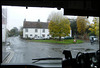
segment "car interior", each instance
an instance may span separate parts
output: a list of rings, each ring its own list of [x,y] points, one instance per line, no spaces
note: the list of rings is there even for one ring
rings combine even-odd
[[[23,6],[27,8],[30,7],[49,7],[54,8],[56,7],[59,11],[62,8],[64,8],[64,15],[68,15],[81,16],[87,16],[87,19],[90,15],[91,16],[99,17],[100,20],[100,7],[99,0],[97,1],[93,0],[95,1],[90,0],[92,1],[85,0],[81,1],[71,0],[18,0],[20,1],[16,0],[1,0],[1,8],[2,6],[2,5],[11,6]],[[37,60],[31,63],[35,63],[42,60],[60,60],[62,61],[61,65],[62,63],[62,68],[100,68],[100,44],[99,46],[99,50],[98,50],[95,52],[85,52],[87,53],[78,52],[75,58],[73,58],[71,52],[69,50],[65,50],[61,53],[64,54],[65,58],[40,58],[34,59],[34,58],[31,60]],[[1,67],[4,68],[16,68],[14,67],[19,68],[48,68],[46,67],[42,67],[37,65],[31,64],[15,64],[17,65],[7,64],[1,64]],[[1,49],[2,47],[2,43],[0,47]],[[2,12],[1,12],[0,13],[2,17]],[[1,32],[2,33],[1,31],[0,36],[2,36]],[[1,50],[1,54],[2,54],[2,48]],[[1,58],[1,63],[2,63],[2,59]],[[59,68],[61,67],[56,67]],[[2,8],[1,10],[2,11]],[[1,56],[3,55],[0,55]]]

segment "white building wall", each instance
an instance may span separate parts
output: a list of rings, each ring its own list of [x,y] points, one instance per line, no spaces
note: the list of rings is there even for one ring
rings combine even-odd
[[[45,36],[44,38],[48,38],[49,30],[47,29],[46,28],[44,33],[43,30],[44,29],[36,28],[28,28],[28,32],[25,31],[25,28],[23,28],[23,38],[28,38],[24,35],[28,35],[29,38],[34,38],[35,34],[36,35],[40,37],[42,37],[42,35],[46,35]],[[37,29],[37,32],[35,32],[35,29]],[[31,37],[31,35],[32,35],[32,36]]]
[[[44,34],[46,39],[47,37],[48,39],[49,32],[48,28],[47,30],[46,28],[44,33],[42,28],[41,30],[41,35],[43,35]]]
[[[34,31],[34,36],[37,35],[38,36],[42,36],[41,33],[42,35],[42,30],[40,29],[35,28],[37,29],[37,32]],[[34,30],[35,30],[35,29],[34,28]]]
[[[70,37],[72,37],[72,30],[70,30]]]
[[[7,38],[6,34],[6,30],[7,20],[7,8],[3,7],[2,8],[2,42],[6,42],[6,38]]]
[[[25,28],[23,28],[23,38],[27,38],[26,35],[31,38],[35,36],[34,35],[35,29],[31,28],[28,28],[28,32],[25,31]],[[30,36],[31,35],[33,36]]]
[[[28,32],[25,33],[29,35],[28,36],[29,38],[33,38],[34,37],[35,29],[31,28],[30,29],[29,27]],[[32,35],[32,36],[31,37],[31,35]]]
[[[26,32],[25,34],[25,28],[23,28],[23,38],[27,38],[25,36]]]
[[[6,42],[6,25],[4,24],[2,24],[2,42]]]
[[[23,38],[28,38],[24,35],[27,35],[29,39],[30,38],[34,38],[35,34],[36,35],[40,37],[43,37],[44,34],[46,36],[43,38],[49,38],[50,37],[49,33],[49,29],[45,29],[45,32],[43,32],[43,29],[37,28],[28,28],[28,32],[25,32],[25,28],[23,28]],[[70,30],[70,32],[69,36],[72,37],[72,30]],[[35,29],[37,29],[37,32],[35,32]],[[49,36],[48,37],[48,35],[49,35]]]

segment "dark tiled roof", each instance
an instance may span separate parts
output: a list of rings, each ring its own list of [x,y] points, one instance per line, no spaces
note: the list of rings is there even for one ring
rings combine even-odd
[[[48,29],[48,23],[46,22],[34,22],[28,21],[24,21],[23,28],[43,28]]]

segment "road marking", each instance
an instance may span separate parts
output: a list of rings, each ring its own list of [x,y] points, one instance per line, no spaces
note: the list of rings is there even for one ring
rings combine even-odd
[[[9,63],[14,55],[14,53],[15,52],[11,51],[11,54],[6,62],[7,63]]]
[[[13,57],[14,55],[14,51],[9,50],[10,54],[3,62],[4,63],[9,63]]]

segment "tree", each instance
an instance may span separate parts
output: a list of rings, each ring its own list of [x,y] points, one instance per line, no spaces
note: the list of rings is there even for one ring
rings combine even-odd
[[[92,32],[89,33],[94,33],[95,35],[99,37],[99,18],[94,17],[93,22],[95,22],[91,24],[91,28],[88,29]]]
[[[9,29],[6,29],[7,35],[8,38],[10,36],[10,32]]]
[[[70,23],[68,19],[69,18],[67,18],[62,15],[58,13],[51,13],[51,14],[48,19],[50,21],[48,26],[50,35],[53,37],[59,37],[59,39],[60,41],[62,36],[65,37],[63,36],[68,36],[68,35],[70,32],[71,27],[70,29]]]
[[[19,32],[18,33],[18,29],[19,28],[15,27],[9,31],[9,36],[18,36]]]
[[[86,29],[86,34],[87,32],[88,36],[95,36],[94,30],[92,33],[89,29],[92,28],[91,23]]]
[[[70,22],[72,24],[70,24],[72,32],[72,36],[77,35],[78,31],[77,33],[77,26],[76,19],[71,19]]]
[[[78,16],[77,19],[77,30],[81,35],[85,35],[84,34],[86,30],[88,24],[89,26],[89,22],[85,16]]]

